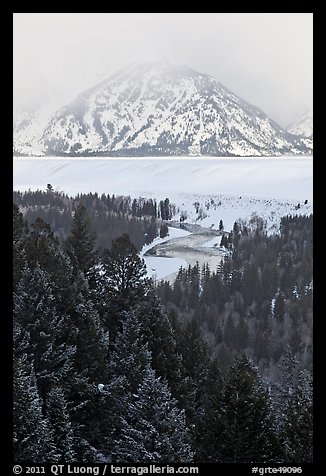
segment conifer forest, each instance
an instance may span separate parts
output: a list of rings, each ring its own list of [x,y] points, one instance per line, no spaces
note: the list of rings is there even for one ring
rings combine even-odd
[[[217,269],[196,265],[180,269],[174,282],[164,281],[155,282],[147,278],[145,265],[139,254],[140,249],[158,236],[164,236],[174,211],[169,199],[160,202],[113,195],[82,194],[72,197],[54,191],[49,183],[46,191],[13,192],[13,387],[14,399],[13,414],[14,460],[19,463],[97,463],[106,462],[129,463],[270,463],[299,464],[312,462],[312,386],[313,216],[284,215],[277,233],[269,234],[258,219],[255,224],[235,223],[232,231],[221,238],[228,251]]]

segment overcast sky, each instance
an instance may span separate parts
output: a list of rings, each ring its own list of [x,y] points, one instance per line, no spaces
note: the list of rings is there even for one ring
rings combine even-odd
[[[263,110],[281,125],[286,126],[312,107],[313,87],[313,13],[160,13],[102,13],[69,13],[14,13],[14,105],[25,107],[42,103],[49,95],[59,103],[73,99],[75,95],[109,73],[113,64],[138,50],[154,49],[170,59],[190,66],[196,70],[213,76],[234,93]]]

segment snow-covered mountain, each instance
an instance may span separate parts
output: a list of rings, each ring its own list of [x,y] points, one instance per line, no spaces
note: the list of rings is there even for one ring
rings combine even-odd
[[[304,115],[300,117],[300,119],[290,126],[289,131],[290,132],[297,135],[309,138],[313,136],[313,111],[311,110],[307,111]]]
[[[45,155],[116,155],[120,156],[175,155],[261,156],[270,156],[288,154],[308,154],[312,152],[312,140],[295,135],[283,129],[260,110],[241,99],[227,89],[211,76],[199,73],[188,67],[165,60],[141,62],[137,61],[117,71],[108,78],[78,96],[76,100],[64,107],[54,114],[45,129],[40,140],[41,147]],[[21,143],[14,137],[15,148]]]

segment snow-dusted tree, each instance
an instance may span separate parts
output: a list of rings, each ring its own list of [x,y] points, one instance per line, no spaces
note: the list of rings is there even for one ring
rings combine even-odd
[[[18,355],[25,353],[32,358],[39,391],[43,399],[50,386],[56,383],[62,383],[71,375],[73,358],[75,348],[65,342],[65,332],[67,325],[67,315],[58,315],[52,290],[52,283],[48,274],[37,265],[34,269],[24,268],[21,278],[17,284],[14,296],[14,320],[20,327],[20,334],[16,336],[22,341],[16,343]]]
[[[122,331],[117,335],[113,351],[110,356],[110,372],[112,376],[122,376],[126,378],[126,382],[125,391],[135,393],[139,385],[142,382],[146,366],[151,362],[151,353],[149,352],[147,342],[144,342],[141,325],[138,318],[137,314],[130,312],[122,325]]]
[[[100,395],[97,399],[98,405],[101,405],[102,411],[101,420],[104,424],[102,432],[102,441],[105,441],[105,447],[99,447],[108,455],[114,452],[114,443],[115,439],[119,438],[121,433],[121,421],[128,409],[132,396],[137,390],[144,377],[145,370],[151,361],[151,354],[148,349],[147,342],[144,342],[140,323],[136,315],[131,311],[126,317],[122,325],[122,330],[117,335],[110,357],[109,369],[110,379],[109,383],[100,391]]]
[[[43,270],[47,272],[51,279],[52,285],[52,293],[55,299],[57,309],[59,313],[66,313],[67,309],[72,302],[76,292],[76,283],[75,274],[72,261],[64,250],[58,239],[54,235],[49,225],[40,218],[37,218],[35,222],[31,225],[30,230],[26,239],[26,257],[29,268],[34,269],[38,266]]]
[[[279,381],[273,388],[275,405],[274,408],[280,442],[283,450],[283,461],[289,463],[305,463],[312,462],[313,450],[312,446],[313,424],[313,418],[312,375],[310,371],[306,370],[300,370],[300,362],[289,348],[287,352],[280,363],[281,374]]]
[[[14,359],[13,371],[13,440],[14,460],[18,463],[35,463],[58,462],[56,455],[52,437],[52,433],[48,421],[42,414],[42,400],[39,395],[37,387],[33,365],[28,363],[26,354]]]
[[[104,275],[107,283],[107,295],[106,299],[109,304],[109,312],[104,318],[104,322],[110,332],[110,338],[114,341],[118,331],[120,331],[125,312],[135,307],[135,305],[143,300],[148,288],[148,283],[145,278],[146,272],[145,262],[138,256],[138,251],[131,242],[128,235],[124,234],[112,242],[111,250],[106,250],[102,258]]]
[[[25,264],[25,254],[24,250],[25,246],[25,240],[28,228],[25,220],[17,205],[13,204],[13,285],[15,286],[21,276],[21,272]]]
[[[178,350],[182,357],[182,368],[181,368],[183,384],[183,394],[179,397],[184,408],[185,408],[188,422],[191,424],[197,413],[203,393],[210,361],[206,343],[204,342],[202,334],[198,324],[193,318],[186,324],[180,337]]]
[[[151,364],[157,375],[167,380],[173,396],[177,397],[179,393],[181,381],[181,356],[178,350],[173,328],[169,319],[165,312],[162,311],[161,305],[154,290],[149,290],[144,300],[137,307],[135,313],[141,324],[143,340],[148,343],[148,347],[151,353],[152,359]]]
[[[78,268],[85,274],[87,274],[88,270],[93,266],[96,260],[96,235],[92,228],[91,221],[87,209],[81,204],[79,204],[75,211],[71,232],[66,241],[66,248],[68,253],[72,259],[77,261]]]
[[[57,460],[61,463],[76,462],[75,444],[75,440],[67,407],[67,403],[62,388],[58,386],[55,386],[47,393],[46,413],[49,423],[49,425],[52,430],[53,441]]]
[[[207,431],[203,445],[206,462],[249,463],[268,463],[276,461],[279,450],[273,428],[270,410],[269,398],[266,390],[264,389],[257,371],[253,364],[245,355],[237,358],[228,372],[222,394],[217,393],[215,403],[207,413],[206,418],[206,425]]]
[[[178,463],[191,462],[193,457],[190,443],[189,432],[186,427],[184,411],[179,409],[176,401],[171,395],[168,385],[155,376],[154,370],[148,365],[142,382],[137,392],[134,396],[134,401],[130,403],[127,413],[122,420],[122,429],[121,436],[115,443],[115,457],[118,462],[161,463]]]
[[[108,371],[107,366],[107,362],[109,343],[109,338],[108,333],[104,331],[101,325],[98,314],[91,300],[83,297],[82,293],[80,293],[76,304],[71,313],[72,324],[75,328],[75,333],[73,342],[76,348],[75,363],[74,367],[78,374],[83,375],[91,382],[97,384],[107,377]]]
[[[281,442],[284,446],[286,463],[292,464],[313,463],[313,410],[312,387],[312,377],[309,371],[301,371],[299,375],[298,382],[292,394],[288,399],[285,417],[285,423],[281,438]]]

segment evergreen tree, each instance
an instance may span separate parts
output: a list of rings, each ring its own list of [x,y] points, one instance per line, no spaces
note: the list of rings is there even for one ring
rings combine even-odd
[[[71,232],[66,242],[66,248],[71,257],[76,259],[80,270],[86,274],[95,263],[96,259],[96,235],[92,228],[91,220],[87,210],[82,204],[79,204],[75,211]]]
[[[207,412],[205,425],[208,430],[202,447],[208,462],[247,463],[269,463],[275,461],[279,454],[279,450],[273,430],[273,426],[270,413],[270,407],[268,395],[261,383],[257,371],[246,357],[239,357],[229,369],[224,386],[222,396],[218,393],[213,407]]]
[[[33,365],[28,363],[26,354],[14,359],[13,371],[13,395],[14,399],[13,404],[13,440],[14,460],[18,463],[35,463],[58,462],[53,441],[50,427],[48,421],[42,414],[42,401],[38,392]]]
[[[193,457],[190,445],[189,433],[186,427],[184,411],[178,409],[176,400],[172,398],[168,385],[155,376],[155,372],[148,366],[143,380],[133,401],[129,406],[128,411],[122,422],[122,434],[120,439],[116,441],[115,454],[118,462],[161,463],[171,462],[176,463],[191,462]]]
[[[173,396],[177,398],[182,390],[181,371],[181,356],[178,350],[175,335],[170,321],[167,315],[163,312],[159,301],[154,290],[149,290],[144,300],[139,304],[135,310],[136,317],[141,324],[143,342],[146,342],[152,358],[151,364],[157,375],[167,380],[172,392]]]
[[[106,424],[102,436],[105,435],[105,439],[106,449],[104,446],[103,451],[107,454],[114,452],[115,440],[121,437],[122,423],[122,419],[126,414],[133,397],[144,378],[146,368],[151,364],[151,353],[149,352],[147,342],[145,342],[142,333],[142,329],[138,317],[134,313],[130,312],[127,317],[122,326],[122,331],[118,333],[116,339],[113,350],[110,356],[110,381],[104,388],[101,393],[106,406],[103,409],[104,411],[101,418],[105,415]]]
[[[169,231],[168,225],[166,223],[162,223],[161,227],[160,228],[160,238],[164,238],[168,235]]]
[[[227,236],[223,233],[220,243],[221,248],[222,247],[229,248],[229,242]]]
[[[75,444],[75,440],[65,398],[64,393],[61,387],[54,386],[48,393],[47,397],[46,412],[48,419],[50,428],[52,429],[53,441],[55,447],[55,451],[57,459],[60,463],[76,462],[76,454],[74,448]]]
[[[274,412],[277,425],[279,438],[283,451],[283,461],[289,463],[304,463],[312,462],[313,450],[312,444],[313,422],[312,374],[307,370],[300,370],[300,363],[292,351],[288,348],[286,355],[282,358],[280,363],[281,375],[279,381],[274,387]]]
[[[21,275],[22,270],[26,263],[25,254],[25,242],[28,229],[27,223],[24,219],[22,214],[19,210],[17,205],[13,204],[13,282],[14,288],[17,283]]]
[[[281,442],[285,452],[285,459],[287,463],[292,464],[313,463],[313,428],[312,379],[310,373],[306,371],[300,372],[299,376],[298,383],[293,393],[288,399],[285,417],[285,423],[283,431],[281,434]]]
[[[75,292],[75,276],[72,262],[59,241],[54,235],[50,226],[41,219],[37,218],[34,224],[31,225],[29,234],[26,239],[26,259],[29,267],[32,269],[39,265],[42,269],[46,271],[51,278],[52,284],[52,292],[55,298],[57,310],[65,314],[67,308],[71,302]]]
[[[66,338],[68,343],[76,348],[73,363],[73,372],[68,386],[64,388],[76,442],[75,450],[77,454],[78,461],[97,461],[97,455],[101,445],[103,427],[105,426],[105,402],[98,389],[99,384],[106,384],[109,378],[108,363],[109,341],[108,333],[103,330],[98,313],[89,297],[89,290],[88,283],[83,273],[77,274],[78,284],[76,293],[69,308],[70,326],[66,331]]]
[[[37,265],[34,270],[27,268],[23,270],[21,278],[17,285],[16,292],[14,296],[14,320],[20,327],[19,342],[15,343],[19,355],[26,353],[33,361],[38,388],[42,397],[45,398],[48,388],[55,383],[63,383],[71,375],[75,348],[66,342],[67,315],[59,316],[56,310],[52,288],[52,284],[48,274]]]
[[[122,325],[122,332],[119,332],[116,338],[114,349],[110,356],[110,372],[112,376],[120,377],[122,376],[126,378],[124,390],[131,393],[135,393],[143,378],[145,369],[151,360],[151,353],[149,352],[147,342],[143,342],[143,338],[141,326],[137,314],[133,313],[130,313]]]
[[[130,240],[128,235],[124,234],[112,242],[111,250],[105,252],[103,258],[103,264],[104,278],[107,283],[106,287],[107,293],[106,299],[110,302],[110,311],[108,315],[104,317],[103,324],[106,325],[110,333],[110,337],[114,342],[117,332],[121,330],[121,324],[123,319],[124,313],[130,310],[143,300],[148,290],[148,282],[145,278],[146,272],[145,262],[138,256],[137,250]]]
[[[195,461],[204,463],[211,462],[215,462],[216,456],[215,445],[216,447],[216,424],[217,412],[219,411],[222,404],[222,399],[224,386],[224,382],[218,361],[215,359],[210,362],[199,408],[195,416],[195,421],[193,435],[194,443],[194,447],[196,451],[195,457]]]
[[[206,379],[210,361],[209,359],[207,346],[204,342],[200,328],[196,321],[192,318],[186,325],[183,330],[179,343],[178,349],[182,357],[182,375],[184,390],[183,395],[179,397],[184,408],[185,408],[188,421],[191,424],[198,410],[205,386]]]

